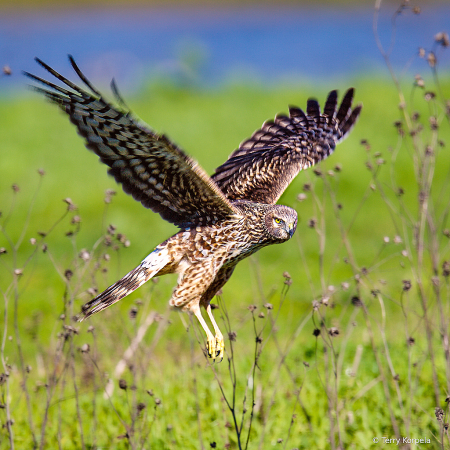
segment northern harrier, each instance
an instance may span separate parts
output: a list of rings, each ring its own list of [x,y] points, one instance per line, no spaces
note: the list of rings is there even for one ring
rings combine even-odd
[[[87,148],[96,153],[102,162],[110,166],[109,172],[127,193],[163,218],[179,227],[180,231],[159,245],[132,271],[83,306],[80,321],[117,302],[152,278],[170,273],[179,273],[178,284],[172,294],[169,305],[191,312],[197,317],[207,336],[207,351],[210,358],[221,361],[224,353],[224,340],[211,312],[210,301],[231,276],[238,262],[265,246],[285,242],[292,237],[297,225],[297,212],[291,208],[275,203],[300,170],[308,168],[330,155],[338,142],[347,136],[360,114],[361,104],[352,109],[353,89],[347,91],[339,107],[337,107],[337,91],[330,91],[322,114],[317,100],[308,99],[306,114],[299,108],[291,107],[289,116],[277,115],[273,121],[268,121],[247,140],[209,177],[200,166],[165,136],[157,134],[137,120],[126,110],[113,82],[113,91],[121,107],[117,108],[106,101],[80,71],[73,59],[69,57],[72,67],[91,93],[82,89],[36,58],[39,64],[71,90],[63,88],[29,73],[24,74],[45,85],[48,89],[36,88],[68,114],[86,143]],[[200,306],[205,308],[215,331],[214,337],[201,315]]]

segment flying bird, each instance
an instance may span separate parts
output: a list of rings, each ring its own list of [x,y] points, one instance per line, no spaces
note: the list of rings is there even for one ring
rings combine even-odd
[[[297,212],[293,209],[276,203],[289,184],[301,170],[309,168],[329,156],[352,129],[360,113],[362,104],[352,109],[353,88],[348,89],[338,107],[336,90],[330,91],[322,113],[318,102],[312,98],[307,101],[306,113],[296,107],[290,107],[288,115],[277,115],[274,120],[267,121],[235,150],[211,177],[192,159],[164,135],[158,134],[132,116],[119,94],[113,80],[112,89],[119,107],[109,103],[81,72],[73,58],[68,56],[72,67],[87,89],[82,89],[36,57],[38,63],[66,87],[62,87],[25,71],[26,76],[46,86],[35,88],[67,113],[85,141],[86,147],[96,153],[109,168],[109,172],[128,194],[181,230],[159,245],[134,269],[82,307],[80,321],[118,302],[153,277],[174,273],[180,274],[170,301],[171,306],[195,314],[207,336],[207,354],[214,361],[221,361],[224,353],[224,338],[212,314],[210,302],[231,276],[237,263],[267,245],[283,243],[293,237],[297,224]],[[201,314],[201,307],[205,308],[214,330],[213,335]]]

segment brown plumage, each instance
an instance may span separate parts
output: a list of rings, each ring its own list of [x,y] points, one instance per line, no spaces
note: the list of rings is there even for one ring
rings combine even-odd
[[[276,204],[277,200],[300,170],[310,167],[330,155],[338,142],[345,138],[355,123],[361,110],[360,104],[352,110],[353,89],[349,89],[337,110],[337,91],[332,91],[329,95],[322,115],[317,100],[308,100],[306,114],[299,108],[291,107],[289,116],[279,115],[272,121],[268,121],[246,141],[209,177],[198,164],[189,157],[166,137],[155,133],[132,117],[131,113],[109,104],[80,71],[73,59],[69,57],[73,68],[82,81],[92,93],[87,92],[71,82],[38,59],[38,63],[70,89],[63,88],[29,73],[24,73],[34,80],[44,84],[46,89],[34,87],[49,99],[60,105],[77,127],[88,148],[93,151],[110,167],[109,172],[128,194],[179,227],[180,231],[161,244],[143,260],[141,264],[82,307],[81,320],[102,310],[123,298],[153,277],[171,273],[179,273],[178,284],[171,297],[170,304],[196,315],[207,335],[207,350],[210,358],[222,360],[224,347],[223,337],[212,315],[210,301],[228,280],[238,262],[263,247],[291,239],[297,224],[297,213],[289,207]],[[200,306],[205,307],[215,331],[214,337],[201,315]],[[120,104],[124,104],[113,83],[113,90]]]

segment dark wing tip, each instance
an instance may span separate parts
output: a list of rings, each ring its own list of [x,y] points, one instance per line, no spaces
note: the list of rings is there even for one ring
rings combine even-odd
[[[347,117],[350,113],[354,95],[354,89],[355,88],[351,87],[346,92],[336,115],[336,121],[339,123],[344,122]]]
[[[345,137],[350,131],[356,123],[359,117],[360,113],[362,109],[362,104],[358,104],[352,111],[351,113],[341,125],[340,123],[340,129],[342,133],[343,137]]]
[[[294,106],[289,106],[289,113],[291,118],[293,119],[297,119],[305,121],[308,121],[304,112],[301,108]]]
[[[318,119],[320,116],[320,107],[319,103],[316,99],[312,98],[311,98],[307,100],[307,114],[312,117]]]
[[[337,101],[338,97],[338,92],[337,90],[333,90],[329,92],[324,108],[324,115],[333,118],[336,112]]]
[[[101,97],[101,93],[94,87],[79,68],[74,59],[72,55],[69,54],[68,57],[71,65],[74,70],[78,76],[87,87],[94,93],[99,97]]]

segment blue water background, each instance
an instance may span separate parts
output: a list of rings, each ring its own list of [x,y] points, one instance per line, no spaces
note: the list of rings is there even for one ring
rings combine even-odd
[[[13,77],[0,77],[0,94],[9,95],[25,92],[27,82],[19,71],[26,70],[43,76],[44,72],[32,59],[38,56],[63,74],[73,76],[66,58],[68,53],[74,56],[79,65],[96,85],[106,84],[114,77],[123,92],[135,92],[147,81],[153,79],[167,79],[177,83],[213,88],[232,82],[246,82],[272,85],[283,82],[296,83],[308,82],[334,84],[338,78],[354,78],[361,75],[376,76],[387,73],[384,62],[376,46],[372,29],[373,9],[323,8],[312,9],[289,6],[212,8],[189,7],[148,9],[138,8],[48,11],[1,14],[0,19],[0,66],[9,65],[13,72]],[[433,36],[440,31],[450,31],[450,2],[440,5],[423,6],[419,16],[407,10],[397,19],[396,41],[391,57],[397,72],[410,63],[408,75],[428,71],[426,62],[416,57],[419,46],[429,50],[433,48]],[[381,11],[379,30],[384,46],[389,47],[392,28],[391,20],[395,7],[387,4]],[[441,73],[450,73],[450,49],[438,49],[439,69]]]

